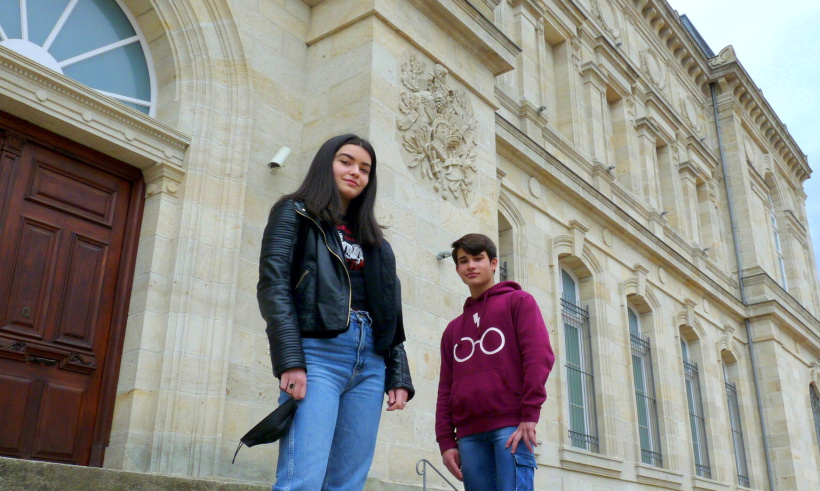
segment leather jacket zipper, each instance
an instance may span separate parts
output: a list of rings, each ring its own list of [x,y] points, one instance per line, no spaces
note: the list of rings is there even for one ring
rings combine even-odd
[[[309,269],[306,269],[302,275],[294,288],[294,290],[298,289],[298,288],[307,275],[310,271]]]
[[[348,294],[349,292],[348,304],[347,325],[350,325],[350,314],[352,303],[352,285],[346,265],[342,258],[335,253],[330,247],[327,241],[327,237],[323,229],[316,220],[304,213],[297,207],[295,207],[297,213],[311,221],[319,229],[323,236],[325,244],[330,253],[340,261],[345,272],[348,282]]]

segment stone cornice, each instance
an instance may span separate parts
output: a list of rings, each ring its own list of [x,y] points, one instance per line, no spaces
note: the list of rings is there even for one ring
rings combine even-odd
[[[539,17],[543,16],[546,12],[547,8],[543,0],[510,0],[510,5],[513,7],[523,6],[524,7],[531,12],[534,16]],[[496,4],[500,3],[500,0]]]
[[[718,56],[710,61],[714,67],[710,80],[716,82],[724,94],[731,94],[734,101],[757,127],[759,131],[774,151],[778,153],[786,166],[799,182],[803,182],[810,177],[812,171],[808,163],[807,159],[784,125],[742,65],[734,55],[734,50],[730,46],[722,50]]]
[[[496,76],[514,69],[514,59],[522,50],[468,0],[407,0],[415,7],[459,44],[474,55],[476,60],[481,63]],[[312,5],[311,22],[306,39],[306,44],[311,45],[335,33],[372,15],[376,15],[411,42],[425,51],[430,52],[430,47],[423,44],[424,37],[415,32],[406,31],[408,24],[402,17],[404,13],[397,9],[399,4],[384,0],[371,0],[357,3],[351,2],[341,10],[340,5],[348,0],[326,0]],[[457,73],[457,69],[450,72]]]
[[[747,292],[748,315],[751,319],[763,315],[775,315],[781,320],[783,325],[796,329],[797,325],[804,326],[807,332],[805,337],[814,341],[820,350],[820,321],[765,272],[759,272],[743,277],[743,284]]]
[[[658,43],[664,47],[695,86],[705,93],[704,86],[709,80],[708,74],[709,68],[705,56],[684,27],[677,14],[665,0],[631,0],[632,13],[638,17],[643,19],[647,27],[656,34]]]
[[[633,11],[645,20],[647,25],[656,33],[661,44],[667,47],[672,56],[700,89],[703,93],[708,94],[707,84],[711,82],[719,82],[722,90],[732,92],[737,102],[746,112],[772,146],[781,156],[787,166],[801,183],[807,179],[811,173],[806,157],[746,71],[737,60],[731,47],[724,48],[715,58],[707,59],[681,22],[677,12],[664,0],[632,0]]]
[[[0,45],[0,106],[5,111],[20,117],[46,129],[61,134],[70,134],[75,141],[142,169],[146,169],[160,162],[166,162],[183,169],[185,153],[192,138],[171,127],[134,109],[119,103],[78,82],[44,67]]]
[[[516,146],[509,149],[521,158],[514,160],[520,164],[530,160],[538,167],[527,170],[534,172],[539,171],[549,174],[551,180],[567,181],[576,194],[582,192],[583,196],[573,196],[573,201],[586,199],[591,200],[591,206],[596,206],[602,211],[598,222],[611,229],[621,229],[635,237],[648,258],[657,257],[668,263],[671,270],[678,271],[681,276],[687,278],[696,278],[712,296],[715,302],[739,317],[744,315],[743,307],[738,297],[729,292],[728,287],[737,287],[733,284],[725,283],[725,286],[697,267],[680,252],[650,230],[624,209],[603,195],[589,182],[580,176],[500,115],[496,113],[497,141],[515,140]],[[536,159],[549,163],[548,167],[538,164]],[[690,253],[692,246],[687,246]],[[617,187],[613,186],[613,194]],[[729,278],[724,273],[722,277]]]

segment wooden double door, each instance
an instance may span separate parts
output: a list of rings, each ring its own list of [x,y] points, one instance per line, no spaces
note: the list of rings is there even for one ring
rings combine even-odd
[[[83,465],[101,465],[110,427],[142,209],[144,184],[139,170],[0,112],[0,455]]]

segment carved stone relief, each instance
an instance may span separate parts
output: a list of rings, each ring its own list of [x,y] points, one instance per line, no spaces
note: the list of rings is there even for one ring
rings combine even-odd
[[[615,10],[608,0],[592,0],[594,10],[598,19],[607,31],[616,38],[620,36],[620,27]]]
[[[663,66],[652,51],[647,49],[641,53],[641,67],[643,71],[650,79],[650,81],[660,89],[663,89],[665,85],[665,75]]]
[[[725,63],[732,62],[736,60],[736,56],[733,47],[730,45],[722,49],[716,57],[709,59],[709,64],[714,67],[721,65]]]
[[[750,164],[754,165],[755,161],[755,153],[754,146],[751,140],[748,136],[745,136],[743,145],[745,158],[746,162]]]
[[[696,105],[689,96],[685,96],[681,99],[680,106],[682,115],[686,123],[690,125],[694,129],[697,134],[701,134],[703,130],[703,126]]]
[[[433,180],[433,189],[445,199],[451,198],[465,205],[469,204],[476,173],[476,146],[475,133],[477,121],[465,91],[451,88],[447,80],[448,70],[440,64],[435,65],[432,73],[425,73],[425,64],[412,55],[408,62],[401,65],[401,82],[408,90],[402,93],[399,108],[403,116],[397,123],[398,130],[406,133],[403,138],[403,148],[410,154],[411,160],[407,165],[411,168],[419,168],[422,178]]]

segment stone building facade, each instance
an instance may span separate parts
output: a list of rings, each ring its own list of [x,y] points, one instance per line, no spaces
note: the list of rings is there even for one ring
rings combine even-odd
[[[29,380],[49,380],[47,369],[92,373],[99,400],[91,408],[94,435],[85,459],[6,446],[2,453],[140,472],[267,483],[273,480],[276,446],[243,451],[235,465],[229,462],[240,436],[274,406],[278,394],[255,296],[260,238],[272,203],[298,185],[317,146],[331,135],[355,131],[373,141],[380,164],[378,215],[396,252],[404,296],[404,318],[417,396],[403,412],[384,414],[370,480],[375,489],[421,488],[416,461],[440,462],[433,431],[441,333],[467,296],[449,261],[436,258],[455,238],[474,230],[499,238],[503,274],[533,294],[543,310],[557,358],[538,430],[536,489],[769,489],[769,472],[777,490],[820,489],[820,336],[818,275],[806,216],[804,182],[812,172],[804,155],[729,47],[714,55],[689,22],[662,0],[110,0],[128,17],[145,55],[151,96],[128,107],[71,76],[60,59],[52,66],[23,43],[0,42],[1,228],[28,215],[11,205],[13,193],[34,187],[16,172],[33,144],[105,171],[108,158],[140,172],[117,171],[133,183],[121,270],[111,295],[112,314],[105,358],[60,337],[50,352],[36,322],[15,317],[20,288],[10,280],[0,284],[0,384],[28,395]],[[26,234],[7,247],[4,277],[26,271]],[[87,393],[45,381],[60,402],[79,400]],[[271,171],[266,164],[282,146],[294,150],[283,167]],[[34,158],[35,173],[57,167]],[[37,366],[20,376],[19,363]]]

